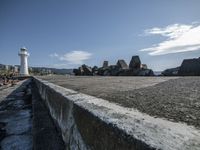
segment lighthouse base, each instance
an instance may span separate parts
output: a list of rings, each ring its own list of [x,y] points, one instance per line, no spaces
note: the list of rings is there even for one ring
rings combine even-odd
[[[29,74],[19,74],[20,78],[21,77],[31,76]]]

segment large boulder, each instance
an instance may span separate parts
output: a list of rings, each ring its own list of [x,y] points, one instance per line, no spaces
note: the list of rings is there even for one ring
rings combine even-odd
[[[141,64],[141,69],[148,69],[147,65],[145,64]]]
[[[187,59],[183,60],[183,61],[178,72],[178,75],[185,76],[199,76],[200,74],[200,58],[195,58],[197,59]]]
[[[92,68],[84,64],[85,65],[82,65],[83,72],[82,75],[90,76],[93,75]]]
[[[81,73],[79,69],[73,69],[73,71],[74,75],[79,76],[77,75],[81,75]]]
[[[118,76],[119,70],[120,72],[120,68],[116,65],[111,65],[110,67],[109,65],[108,72],[109,72],[111,76]]]
[[[97,75],[98,73],[98,67],[96,66],[95,65],[92,69],[92,71],[93,75]]]
[[[139,72],[143,69],[127,69],[125,70],[121,70],[118,75],[121,76],[142,76],[144,75]],[[140,74],[139,75],[139,73],[140,73]]]
[[[131,69],[140,69],[141,65],[141,62],[139,56],[133,56],[130,62],[129,67]]]
[[[104,72],[106,69],[102,67],[100,67],[99,69],[98,67],[97,75],[103,76]]]
[[[118,76],[154,76],[154,72],[150,69],[123,69],[125,70],[121,70],[118,72]]]
[[[80,73],[80,75],[84,75],[84,71],[82,66],[78,68]]]
[[[154,72],[150,69],[139,69],[137,76],[154,76]]]
[[[125,69],[121,70],[118,72],[118,76],[133,76],[135,71],[135,70],[128,69]]]
[[[123,60],[118,60],[116,65],[121,69],[128,69],[129,68],[125,61]]]
[[[84,70],[83,70],[82,66],[77,69],[73,69],[73,73],[77,76],[79,76],[83,75]]]
[[[84,64],[85,65],[83,65],[77,69],[73,69],[73,71],[76,76],[80,75],[84,75],[89,76],[93,75],[92,68]]]
[[[164,70],[161,74],[165,76],[177,76],[178,74],[178,70],[179,72],[180,67],[175,67],[177,68],[172,68]]]
[[[103,64],[104,65],[101,67],[106,68],[108,67],[108,61],[104,61]]]
[[[120,69],[118,66],[114,65],[110,65],[109,67],[105,68],[99,68],[98,71],[98,75],[107,76],[117,76]]]

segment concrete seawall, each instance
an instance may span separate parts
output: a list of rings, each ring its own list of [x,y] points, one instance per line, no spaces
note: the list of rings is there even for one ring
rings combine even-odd
[[[177,123],[162,119],[152,117],[146,114],[141,113],[134,109],[130,108],[126,108],[99,98],[94,97],[61,87],[46,81],[34,77],[34,81],[42,98],[45,102],[49,110],[52,117],[61,130],[63,139],[66,145],[67,149],[82,149],[80,150],[89,149],[131,149],[135,150],[152,149],[175,150],[182,150],[191,149],[196,150],[200,149],[200,131],[191,126],[181,123]]]

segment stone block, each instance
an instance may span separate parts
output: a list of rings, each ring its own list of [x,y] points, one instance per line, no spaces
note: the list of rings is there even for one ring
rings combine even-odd
[[[129,68],[125,61],[123,60],[118,60],[116,65],[121,69],[128,69]]]
[[[103,64],[103,68],[107,68],[108,66],[108,61],[104,61]]]
[[[199,58],[197,59],[187,59],[183,60],[183,61],[178,72],[178,75],[189,76],[196,76],[200,75],[200,60]]]
[[[129,67],[131,69],[139,69],[141,66],[141,62],[139,56],[133,56],[130,62]]]

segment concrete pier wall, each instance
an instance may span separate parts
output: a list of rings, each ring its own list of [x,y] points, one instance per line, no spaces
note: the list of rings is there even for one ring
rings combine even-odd
[[[45,102],[49,110],[52,117],[61,130],[63,139],[66,145],[67,149],[76,149],[85,150],[89,149],[102,150],[106,149],[125,150],[129,149],[134,150],[159,149],[168,150],[181,150],[192,149],[197,150],[200,146],[200,131],[191,126],[187,126],[186,124],[171,122],[164,119],[156,118],[150,116],[146,114],[143,114],[134,109],[123,107],[113,103],[108,102],[108,101],[67,89],[37,78],[33,78],[34,81],[42,98]]]

